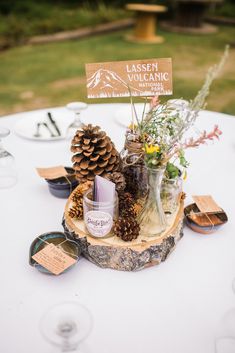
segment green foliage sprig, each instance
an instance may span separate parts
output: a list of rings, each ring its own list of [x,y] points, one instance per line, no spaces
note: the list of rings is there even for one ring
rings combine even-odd
[[[200,143],[198,145],[185,143],[183,141],[183,137],[190,127],[194,124],[200,110],[205,107],[205,102],[210,91],[210,87],[213,81],[218,75],[224,65],[229,53],[229,47],[227,44],[220,62],[209,69],[202,87],[198,92],[194,99],[190,101],[189,105],[178,106],[178,107],[171,103],[167,102],[164,104],[160,105],[156,98],[149,111],[142,119],[141,122],[137,119],[138,128],[142,141],[144,141],[146,162],[149,167],[156,168],[162,164],[166,165],[172,157],[178,158],[180,165],[185,168],[189,165],[184,156],[184,149],[190,147],[197,147]],[[216,127],[208,136],[219,136],[222,132]],[[203,134],[207,136],[206,132]],[[200,136],[200,141],[202,140]]]
[[[202,87],[198,92],[196,96],[190,103],[190,109],[194,111],[198,111],[201,109],[205,108],[205,101],[210,92],[210,87],[215,78],[217,77],[224,65],[227,58],[229,54],[229,45],[226,45],[225,48],[223,55],[219,63],[213,66],[208,70],[204,83]]]

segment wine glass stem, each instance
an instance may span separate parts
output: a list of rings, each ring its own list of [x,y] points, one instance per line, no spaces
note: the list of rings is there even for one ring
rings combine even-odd
[[[62,352],[70,352],[74,351],[76,347],[70,343],[70,342],[69,338],[64,338],[62,346]]]
[[[80,115],[80,111],[79,113],[75,113],[75,123],[77,124],[81,124]]]
[[[1,139],[0,140],[0,151],[3,151],[4,150]]]
[[[2,144],[1,139],[0,140],[0,157],[4,157],[7,153],[4,148]]]

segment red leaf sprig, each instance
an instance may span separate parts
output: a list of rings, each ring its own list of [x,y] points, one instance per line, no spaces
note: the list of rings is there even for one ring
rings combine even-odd
[[[202,132],[198,139],[190,138],[190,139],[185,141],[181,146],[182,149],[197,147],[202,144],[206,144],[208,140],[220,139],[219,138],[219,137],[222,133],[223,132],[219,129],[218,125],[215,125],[213,130],[209,133],[208,133],[205,131]]]
[[[206,144],[209,141],[211,141],[215,139],[219,139],[219,137],[222,133],[223,132],[219,129],[218,125],[215,125],[213,130],[212,131],[208,133],[205,131],[203,131],[199,138],[196,139],[192,138],[194,137],[190,138],[183,143],[179,144],[175,144],[172,149],[170,153],[165,157],[164,162],[166,162],[170,160],[174,155],[179,154],[181,150],[184,150],[188,148],[198,147],[202,144]]]

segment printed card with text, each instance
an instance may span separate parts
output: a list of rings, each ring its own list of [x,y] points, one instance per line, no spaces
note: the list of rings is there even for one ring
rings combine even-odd
[[[139,60],[131,61],[108,62],[100,63],[91,63],[86,65],[87,88],[88,98],[103,98],[116,97],[141,96],[170,95],[172,94],[172,62],[171,58],[162,58],[158,59]]]
[[[62,250],[58,247],[51,243],[44,248],[38,252],[34,255],[32,257],[36,262],[45,268],[52,273],[56,275],[58,275],[63,272],[68,268],[73,265],[77,262],[75,259],[68,255]]]
[[[43,178],[51,180],[56,179],[65,176],[69,175],[68,174],[68,173],[64,166],[54,166],[56,167],[42,168],[36,168],[36,170],[39,176]]]
[[[222,210],[217,204],[211,195],[193,195],[192,197],[200,211],[203,213],[212,213],[221,212]]]

